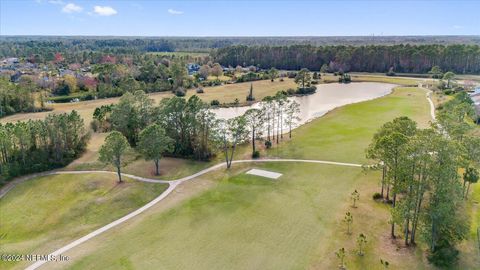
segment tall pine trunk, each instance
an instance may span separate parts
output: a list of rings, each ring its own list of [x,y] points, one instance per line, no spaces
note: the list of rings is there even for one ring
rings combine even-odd
[[[155,174],[155,175],[159,176],[157,175],[160,175],[159,170],[159,159],[155,159],[154,161],[156,169]]]

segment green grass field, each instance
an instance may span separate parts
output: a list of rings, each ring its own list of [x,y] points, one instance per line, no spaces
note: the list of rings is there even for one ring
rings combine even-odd
[[[351,73],[351,78],[353,82],[374,82],[389,83],[401,85],[406,86],[412,86],[420,84],[418,83],[423,83],[427,81],[431,82],[431,79],[425,78],[402,77],[388,76],[380,74],[372,73]],[[329,74],[322,75],[322,81],[328,83],[334,82],[334,83],[338,82],[339,76],[335,76],[331,73]]]
[[[58,175],[41,177],[27,181],[16,186],[0,200],[0,254],[43,254],[84,235],[142,206],[164,191],[168,185],[138,182],[127,178],[125,183],[117,184],[115,175],[99,174],[86,174],[82,175]],[[0,261],[0,268],[11,268],[13,264]],[[26,265],[14,265],[18,267]]]
[[[71,269],[207,269],[304,269],[326,260],[332,266],[336,263],[329,259],[335,248],[335,240],[330,237],[331,233],[342,229],[341,218],[347,205],[348,194],[355,188],[359,188],[361,182],[367,180],[359,168],[346,169],[342,167],[324,165],[271,163],[253,166],[279,172],[285,174],[277,181],[247,175],[242,172],[247,168],[237,166],[232,177],[217,176],[218,184],[212,189],[164,213],[153,215],[132,227],[127,227],[113,239],[109,233],[94,241],[95,249],[88,252],[79,260],[74,263]]]
[[[335,109],[320,119],[300,127],[294,131],[292,140],[281,143],[279,147],[274,147],[267,152],[269,156],[295,158],[318,159],[346,162],[363,163],[367,161],[365,157],[365,150],[374,134],[382,124],[399,116],[407,116],[418,122],[421,127],[427,127],[430,120],[430,108],[425,97],[426,91],[419,88],[401,88],[394,89],[393,94],[378,99],[349,105]]]

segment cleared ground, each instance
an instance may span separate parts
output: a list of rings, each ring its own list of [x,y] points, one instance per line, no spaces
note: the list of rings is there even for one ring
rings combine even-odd
[[[116,175],[96,174],[87,174],[83,175],[52,175],[29,180],[16,186],[0,200],[0,254],[46,254],[54,248],[63,245],[144,205],[166,189],[167,185],[139,182],[126,178],[124,183],[118,185]],[[26,264],[16,264],[0,261],[0,268],[23,268]]]

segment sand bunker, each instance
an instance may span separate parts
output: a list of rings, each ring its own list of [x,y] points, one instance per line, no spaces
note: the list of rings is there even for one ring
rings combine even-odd
[[[274,172],[264,170],[256,169],[252,169],[245,173],[247,174],[259,176],[274,179],[278,179],[282,174]]]

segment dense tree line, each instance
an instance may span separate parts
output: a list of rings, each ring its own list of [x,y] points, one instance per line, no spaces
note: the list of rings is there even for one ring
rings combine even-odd
[[[14,177],[30,173],[43,171],[64,166],[77,157],[82,153],[85,147],[88,135],[85,131],[83,120],[75,110],[68,114],[49,114],[45,120],[38,120],[25,122],[9,123],[4,125],[0,124],[0,184]]]
[[[397,37],[393,36],[373,37],[262,37],[168,37],[149,38],[127,37],[120,38],[112,37],[65,37],[17,36],[3,36],[0,42],[0,57],[28,57],[32,55],[41,55],[45,52],[51,52],[80,51],[102,51],[113,53],[152,52],[187,51],[204,51],[236,45],[256,46],[261,45],[277,46],[296,45],[312,45],[316,46],[335,45],[375,45],[414,44],[480,44],[480,39],[475,36],[409,36]]]
[[[0,117],[2,117],[13,114],[19,112],[30,112],[35,111],[35,104],[33,94],[35,87],[32,83],[27,81],[19,84],[15,84],[3,78],[0,78]]]
[[[446,103],[438,113],[438,123],[433,124],[430,129],[418,129],[415,122],[406,117],[397,118],[390,122],[384,124],[374,137],[372,143],[367,151],[367,157],[380,160],[379,166],[382,170],[381,191],[375,198],[382,198],[392,206],[391,236],[394,238],[401,234],[406,245],[415,244],[419,234],[429,248],[429,260],[440,266],[449,266],[455,263],[459,252],[455,249],[456,244],[467,237],[468,229],[464,201],[468,195],[468,191],[465,187],[468,181],[468,187],[478,180],[478,170],[480,166],[480,138],[470,134],[473,119],[469,117],[472,104],[467,94],[461,92],[452,100]],[[465,171],[464,175],[458,174],[461,170]]]
[[[218,49],[213,55],[216,61],[226,66],[247,65],[254,65],[263,68],[269,68],[273,67],[281,69],[296,70],[307,68],[311,70],[320,70],[323,65],[327,65],[330,72],[342,71],[363,72],[386,72],[392,67],[394,72],[417,73],[427,73],[433,66],[437,66],[444,70],[449,70],[458,73],[480,73],[480,46],[476,45],[402,45],[389,46],[381,45],[357,46],[323,46],[317,47],[309,45],[275,46],[234,46]]]

